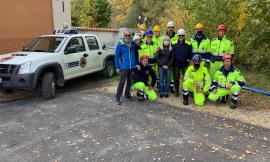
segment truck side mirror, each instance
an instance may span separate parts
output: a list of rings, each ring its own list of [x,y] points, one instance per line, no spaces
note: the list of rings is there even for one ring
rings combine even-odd
[[[105,43],[102,47],[103,51],[106,47],[106,46]]]
[[[75,46],[71,46],[69,47],[65,50],[65,54],[77,53],[76,52],[76,47]]]

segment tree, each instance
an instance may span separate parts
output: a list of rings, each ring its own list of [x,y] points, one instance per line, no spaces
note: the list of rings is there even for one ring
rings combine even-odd
[[[80,26],[80,23],[79,25],[81,11],[83,4],[83,0],[72,0],[71,3],[71,16],[72,26]]]
[[[108,27],[109,24],[111,20],[111,16],[112,12],[111,5],[107,0],[84,0],[83,6],[81,10],[80,20],[79,24],[83,26],[102,27]]]
[[[111,26],[116,28],[120,27],[125,26],[126,20],[127,20],[127,16],[128,12],[132,6],[133,2],[133,0],[113,0],[111,1],[112,3],[112,16],[113,18],[111,24],[113,25]]]

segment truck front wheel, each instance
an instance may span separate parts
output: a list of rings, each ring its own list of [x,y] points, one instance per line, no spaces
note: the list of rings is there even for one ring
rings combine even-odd
[[[112,61],[108,61],[106,64],[105,68],[103,72],[105,76],[109,77],[113,77],[115,74],[115,69],[114,62]]]
[[[55,97],[56,95],[56,85],[55,76],[53,72],[47,72],[49,73],[45,73],[42,78],[42,94],[45,99],[51,99]]]

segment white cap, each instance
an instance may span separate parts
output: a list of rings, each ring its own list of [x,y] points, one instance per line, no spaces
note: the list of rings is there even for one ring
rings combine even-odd
[[[167,28],[170,27],[174,27],[175,26],[173,21],[169,21],[167,24]]]
[[[142,38],[138,35],[135,35],[133,39],[134,40],[140,39]]]
[[[177,35],[185,35],[185,30],[181,28],[181,29],[178,30]]]

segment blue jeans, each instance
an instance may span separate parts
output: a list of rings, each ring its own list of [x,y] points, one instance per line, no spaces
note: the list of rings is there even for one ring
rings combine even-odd
[[[170,78],[171,68],[165,69],[163,69],[163,68],[159,66],[158,68],[159,76],[159,93],[164,95],[165,94],[169,94],[169,92]]]

